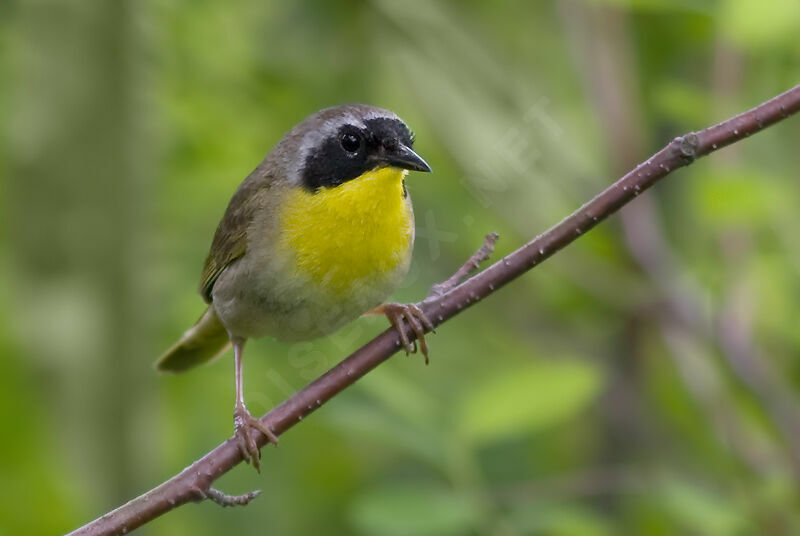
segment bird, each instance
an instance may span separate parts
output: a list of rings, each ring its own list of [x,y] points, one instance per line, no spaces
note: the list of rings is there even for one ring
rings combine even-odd
[[[255,442],[259,432],[276,445],[278,440],[274,432],[249,412],[245,406],[243,384],[243,352],[246,340],[268,336],[283,341],[303,341],[325,336],[364,314],[384,315],[397,330],[406,354],[420,350],[428,363],[428,349],[424,336],[426,330],[433,331],[433,326],[419,306],[385,301],[408,273],[414,242],[414,213],[406,182],[409,172],[432,172],[431,167],[413,149],[415,136],[403,120],[391,111],[365,104],[346,104],[320,110],[293,127],[236,189],[216,230],[202,272],[199,292],[208,306],[200,318],[155,363],[160,372],[180,372],[211,361],[233,347],[235,391],[234,434],[243,459],[260,471],[260,451]]]

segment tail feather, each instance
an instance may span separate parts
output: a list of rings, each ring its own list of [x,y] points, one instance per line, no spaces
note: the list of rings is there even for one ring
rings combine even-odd
[[[165,372],[181,372],[198,365],[212,361],[226,351],[230,344],[227,332],[219,320],[213,308],[210,306],[194,326],[185,332],[178,342],[165,352],[155,363],[157,370]]]

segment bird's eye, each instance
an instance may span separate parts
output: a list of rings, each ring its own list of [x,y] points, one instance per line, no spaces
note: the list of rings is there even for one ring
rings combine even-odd
[[[360,138],[356,134],[352,133],[343,133],[340,138],[340,142],[343,149],[348,152],[353,153],[357,152],[360,146]]]

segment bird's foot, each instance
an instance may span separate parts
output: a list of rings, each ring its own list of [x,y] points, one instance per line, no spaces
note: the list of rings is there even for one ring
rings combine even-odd
[[[425,338],[425,330],[434,332],[434,326],[421,309],[415,304],[386,303],[376,308],[373,312],[377,314],[381,314],[385,315],[391,324],[398,330],[402,344],[407,354],[417,352],[417,340],[419,343],[419,349],[423,356],[427,365],[429,362],[428,349]],[[416,337],[415,341],[410,340],[408,330],[409,327]]]
[[[252,416],[243,404],[235,406],[234,414],[235,436],[240,451],[245,461],[251,463],[260,473],[260,451],[256,441],[257,433],[261,433],[266,437],[268,441],[276,445],[278,444],[278,438],[269,428],[258,419]]]

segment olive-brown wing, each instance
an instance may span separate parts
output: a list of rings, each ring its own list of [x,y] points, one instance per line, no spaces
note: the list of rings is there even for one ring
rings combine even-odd
[[[264,178],[251,175],[240,186],[232,198],[214,236],[203,270],[199,290],[205,301],[211,303],[211,295],[215,282],[226,267],[246,253],[248,241],[248,230],[269,186],[268,182]]]

